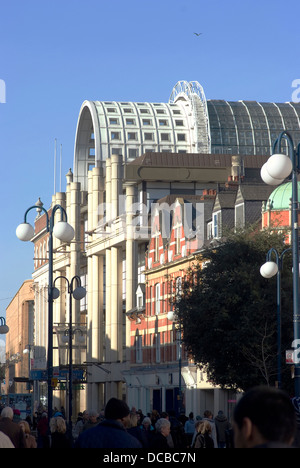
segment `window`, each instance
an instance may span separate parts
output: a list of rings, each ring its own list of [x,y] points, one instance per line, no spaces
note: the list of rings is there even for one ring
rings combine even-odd
[[[213,238],[213,223],[211,222],[210,221],[207,225],[207,238],[208,240]]]
[[[144,125],[152,125],[152,120],[150,119],[142,119],[143,126]]]
[[[160,311],[160,283],[157,283],[155,286],[155,314],[158,315],[159,315]]]
[[[156,109],[156,113],[159,114],[165,114],[166,113],[164,109]]]
[[[111,132],[111,139],[116,140],[120,140],[120,132]]]
[[[129,125],[135,125],[135,119],[127,118],[126,119],[126,124]]]
[[[161,140],[164,141],[170,141],[170,134],[168,133],[161,133]]]
[[[213,214],[213,237],[215,238],[219,238],[221,235],[221,211],[220,211]]]
[[[140,113],[143,114],[149,114],[150,113],[149,109],[140,109]]]
[[[184,134],[178,134],[177,137],[178,141],[186,141],[186,135]]]
[[[110,125],[117,125],[119,124],[119,120],[116,118],[110,118],[109,121]]]
[[[89,150],[88,156],[89,158],[91,157],[95,157],[95,149],[94,147],[90,147]]]
[[[107,112],[110,113],[116,113],[116,108],[107,108]]]
[[[164,120],[160,119],[159,121],[159,125],[162,126],[167,126],[168,125],[168,121],[166,120]]]
[[[138,153],[137,154],[137,149],[129,149],[128,153],[128,157],[131,158],[136,158]]]
[[[184,124],[183,120],[175,120],[176,127],[177,126],[184,126]]]
[[[174,226],[175,244],[175,255],[179,255],[181,252],[181,228],[182,226],[179,220],[178,219],[175,226]]]
[[[130,113],[133,113],[133,109],[129,108],[124,108],[124,113],[128,113],[126,114]]]
[[[161,359],[160,346],[160,333],[157,333],[155,336],[155,341],[156,357],[156,363],[160,363]]]
[[[128,132],[128,140],[137,140],[137,134],[134,132]]]
[[[176,298],[180,298],[182,294],[182,277],[177,277],[176,280]]]
[[[137,334],[135,338],[136,363],[142,363],[143,359],[142,352],[142,336],[138,334]]]
[[[245,219],[244,210],[245,207],[243,202],[242,204],[236,205],[235,208],[235,226],[236,228],[240,228],[244,227],[245,223]]]
[[[162,303],[162,312],[165,313],[166,311],[166,295],[165,290],[166,286],[165,282],[163,283],[162,284],[162,297],[161,295],[162,299],[161,301]]]
[[[156,231],[154,239],[154,243],[155,255],[154,261],[157,262],[159,261],[159,233],[160,232]]]

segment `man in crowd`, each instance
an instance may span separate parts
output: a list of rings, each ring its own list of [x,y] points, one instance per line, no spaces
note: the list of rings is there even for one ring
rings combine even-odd
[[[235,448],[290,448],[294,440],[296,429],[296,417],[294,408],[288,395],[283,391],[273,388],[261,386],[253,388],[244,395],[238,403],[235,409],[234,416],[234,440]]]
[[[142,448],[142,446],[138,440],[127,432],[125,428],[129,425],[130,417],[130,410],[127,404],[123,401],[115,398],[111,398],[106,405],[104,415],[105,419],[96,426],[86,430],[79,435],[75,445],[76,448]]]

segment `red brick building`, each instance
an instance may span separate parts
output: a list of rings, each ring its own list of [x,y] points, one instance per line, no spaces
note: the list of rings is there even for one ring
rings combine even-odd
[[[206,221],[210,218],[215,195],[214,191],[204,191],[203,196],[181,196],[171,195],[159,200],[151,221],[152,233],[146,254],[145,285],[139,285],[136,292],[138,306],[127,313],[131,323],[131,369],[125,373],[128,389],[128,402],[136,407],[157,409],[158,411],[181,410],[187,414],[191,411],[202,413],[209,404],[212,409],[216,403],[220,408],[227,398],[219,389],[215,389],[206,381],[204,376],[187,354],[181,342],[181,335],[174,311],[174,301],[181,292],[181,286],[187,272],[197,261],[197,257],[206,237]]]

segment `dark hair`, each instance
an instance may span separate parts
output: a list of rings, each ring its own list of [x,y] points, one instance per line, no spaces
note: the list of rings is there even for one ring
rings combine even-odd
[[[241,430],[244,418],[248,417],[255,426],[256,426],[260,433],[267,441],[289,443],[294,438],[296,429],[296,421],[295,412],[291,401],[288,395],[283,391],[273,388],[263,386],[261,387],[256,387],[250,390],[241,398],[236,407],[234,413],[234,421]]]

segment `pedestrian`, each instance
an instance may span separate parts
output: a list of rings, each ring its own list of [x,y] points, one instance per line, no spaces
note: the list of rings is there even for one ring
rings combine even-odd
[[[180,450],[178,449],[183,450],[187,448],[187,444],[186,437],[183,424],[176,418],[174,409],[173,411],[171,408],[168,412],[169,416],[169,420],[171,424],[171,434],[174,445],[174,448]]]
[[[0,448],[15,448],[15,447],[12,442],[10,438],[5,434],[1,431],[0,432]]]
[[[139,440],[142,445],[143,448],[148,448],[149,446],[148,438],[147,437],[144,430],[138,425],[139,415],[135,412],[130,411],[130,419],[129,423],[127,427],[127,432]]]
[[[67,437],[66,432],[66,424],[65,419],[61,416],[56,416],[50,419],[50,425],[51,439],[50,448],[71,448],[72,446],[70,439]]]
[[[198,434],[195,439],[194,448],[215,448],[214,442],[211,436],[212,432],[212,427],[209,421],[208,420],[204,420],[200,422],[198,429]]]
[[[188,419],[185,423],[184,430],[186,435],[187,445],[188,449],[190,446],[191,448],[192,440],[195,430],[195,425],[194,416],[193,412],[190,412],[189,415]]]
[[[49,448],[48,426],[48,416],[46,412],[44,411],[41,416],[37,424],[37,431],[38,437],[37,442],[38,448]]]
[[[294,408],[288,394],[281,390],[264,386],[252,388],[239,400],[235,409],[233,418],[234,432],[234,442],[235,448],[289,448],[292,446],[296,432],[296,417]]]
[[[167,438],[170,433],[170,430],[171,426],[170,421],[164,418],[159,418],[156,423],[155,426],[155,433],[151,442],[150,449],[161,451],[170,451],[170,448],[168,444]]]
[[[104,414],[105,419],[95,426],[81,433],[78,438],[75,444],[76,448],[142,448],[141,444],[137,439],[127,432],[126,428],[129,424],[130,416],[130,410],[125,401],[116,398],[112,398],[106,403]]]
[[[21,420],[18,424],[22,429],[25,435],[26,448],[37,448],[37,443],[36,439],[31,433],[30,427],[29,423],[25,420]]]
[[[7,406],[3,409],[1,413],[0,424],[0,431],[7,435],[9,437],[15,448],[26,448],[25,437],[23,430],[21,428],[17,423],[13,422],[14,413],[12,408]]]
[[[196,420],[195,423],[195,431],[193,435],[191,446],[191,448],[194,448],[196,437],[198,436],[200,429],[200,428],[202,421],[202,417],[201,420]]]
[[[218,447],[221,448],[226,448],[226,431],[229,431],[231,426],[227,418],[224,414],[223,411],[220,410],[217,415],[215,419],[215,422],[217,434]]]
[[[170,432],[168,436],[167,437],[167,441],[169,448],[174,449],[174,442],[171,434],[171,430],[170,428]],[[162,412],[161,415],[161,417],[166,419],[169,420],[170,420],[169,415],[167,412]]]
[[[156,422],[157,422],[160,417],[160,415],[158,411],[154,409],[155,410],[152,410],[150,417],[152,426],[155,427]]]
[[[76,422],[73,426],[72,429],[72,435],[74,440],[76,440],[81,432],[82,432],[83,428],[83,413],[79,411]]]
[[[91,428],[99,424],[98,415],[99,415],[97,411],[93,409],[88,411],[88,419],[84,425],[83,427],[83,431],[84,431]]]
[[[143,439],[144,437],[147,441],[148,448],[151,444],[152,438],[154,434],[154,427],[152,426],[150,417],[144,417],[140,426],[141,429],[143,433]]]
[[[214,421],[212,412],[208,410],[207,409],[204,413],[204,415],[203,420],[207,420],[210,423],[212,431],[211,432],[211,436],[214,442],[214,447],[217,448],[218,448],[217,435],[215,421]]]
[[[21,418],[21,413],[19,409],[15,408],[14,410],[13,408],[13,422],[17,423],[18,424],[20,422]]]

